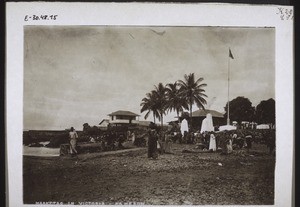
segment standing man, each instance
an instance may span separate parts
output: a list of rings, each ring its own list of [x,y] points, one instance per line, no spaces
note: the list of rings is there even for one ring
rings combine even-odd
[[[135,143],[135,139],[136,137],[134,132],[132,132],[131,135],[131,141],[133,145]]]
[[[148,143],[148,158],[151,158],[156,159],[157,157],[157,145],[158,137],[157,133],[155,129],[151,129],[149,132]]]
[[[251,134],[248,132],[248,133],[245,137],[247,146],[247,150],[249,153],[249,151],[252,147],[252,142],[253,138]]]
[[[77,133],[73,127],[71,127],[71,129],[69,133],[70,145],[70,152],[72,156],[76,155],[78,153],[76,149],[77,144],[77,140],[78,136]]]
[[[172,131],[168,130],[165,136],[165,149],[164,147],[165,153],[172,154],[172,139],[171,132]]]
[[[275,156],[275,150],[274,152],[276,142],[275,138],[276,134],[275,136],[275,130],[270,129],[269,132],[268,134],[267,132],[267,145],[269,149],[269,153],[270,155],[274,154]]]
[[[127,140],[127,141],[131,141],[131,134],[130,130],[128,130],[126,135],[127,137],[126,136]]]

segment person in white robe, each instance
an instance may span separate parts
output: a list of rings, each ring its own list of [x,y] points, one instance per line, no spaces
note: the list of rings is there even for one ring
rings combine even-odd
[[[212,132],[210,135],[209,150],[216,151],[216,138]]]
[[[188,123],[186,119],[183,119],[181,123],[181,125],[180,130],[182,135],[184,135],[185,130],[187,132],[189,132],[188,125]]]

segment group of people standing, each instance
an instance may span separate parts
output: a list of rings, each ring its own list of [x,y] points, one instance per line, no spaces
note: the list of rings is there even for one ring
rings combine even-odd
[[[225,131],[220,132],[186,133],[180,140],[184,139],[185,136],[187,140],[191,140],[191,144],[197,144],[201,145],[203,150],[207,150],[213,152],[220,150],[224,154],[229,154],[233,152],[233,149],[240,148],[238,149],[244,148],[248,150],[252,148],[252,143],[254,140],[253,136],[257,137],[256,135],[251,133],[247,131],[243,132],[233,131]],[[161,130],[160,131],[155,124],[151,124],[147,133],[148,141],[147,140],[148,153],[148,158],[157,159],[159,154],[168,153],[172,153],[172,144],[174,141],[174,137],[176,138],[181,133],[175,133],[170,130],[165,131]],[[271,131],[265,131],[261,133],[264,138],[263,140],[268,147],[271,155],[274,151],[275,147],[275,130]],[[73,157],[78,154],[77,148],[77,143],[78,135],[74,128],[75,127],[71,127],[69,134],[70,153]],[[134,143],[138,140],[134,132],[128,132],[126,137],[124,136],[118,140],[120,145],[126,140]],[[107,135],[107,145],[114,141],[114,134],[112,131],[111,134]]]
[[[157,128],[154,126],[150,126],[150,130],[148,132],[148,158],[153,159],[157,159],[159,153],[161,154],[165,153],[170,154],[172,153],[172,139],[171,132],[169,129],[166,133],[162,132],[158,132]]]
[[[244,138],[239,136],[238,135],[235,131],[232,132],[224,130],[226,131],[218,132],[219,133],[211,132],[205,132],[202,134],[198,134],[198,140],[204,146],[203,148],[210,151],[217,151],[218,149],[222,150],[222,154],[228,154],[232,153],[234,148],[245,148],[248,150],[252,148],[252,145],[253,139],[251,134],[247,134]]]

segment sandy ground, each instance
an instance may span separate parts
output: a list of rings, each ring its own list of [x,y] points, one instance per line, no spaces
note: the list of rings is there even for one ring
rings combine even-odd
[[[37,156],[44,157],[55,156],[59,156],[60,149],[58,148],[54,148],[38,147],[33,147],[23,146],[23,155],[28,156]]]
[[[249,205],[267,205],[274,204],[274,179],[275,157],[267,154],[266,146],[255,145],[250,153],[241,152],[230,155],[221,155],[217,153],[204,153],[193,149],[194,145],[173,145],[174,154],[168,154],[160,155],[158,160],[147,159],[146,148],[113,152],[84,154],[74,157],[32,157],[24,156],[24,203],[29,204],[48,201],[81,204],[91,202],[98,202],[104,204],[166,204],[170,205],[191,204],[202,205],[206,204]],[[182,149],[191,149],[194,153],[183,153]]]

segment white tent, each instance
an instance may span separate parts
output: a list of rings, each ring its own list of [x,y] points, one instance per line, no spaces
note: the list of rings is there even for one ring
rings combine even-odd
[[[219,131],[222,131],[229,130],[227,131],[231,130],[235,130],[238,128],[236,126],[228,125],[224,125],[219,127]]]
[[[206,131],[207,132],[215,131],[214,130],[213,122],[212,117],[212,115],[209,113],[207,114],[205,119],[203,119],[201,127],[201,131],[200,132],[202,133]]]
[[[270,126],[267,124],[259,124],[261,125],[257,125],[256,128],[259,129],[270,129]]]
[[[181,123],[181,127],[180,130],[182,134],[183,135],[184,135],[184,131],[185,131],[189,132],[188,125],[188,123],[186,119],[183,119]]]

